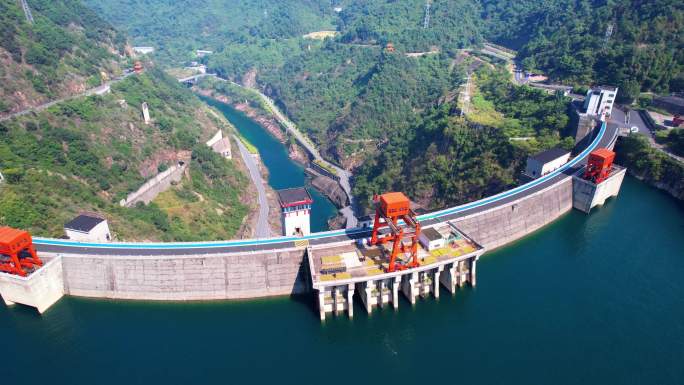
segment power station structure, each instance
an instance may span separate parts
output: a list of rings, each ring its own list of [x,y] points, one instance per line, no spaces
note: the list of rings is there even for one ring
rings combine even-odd
[[[586,167],[576,172],[573,176],[573,207],[586,213],[590,212],[592,208],[599,205],[603,205],[608,198],[617,196],[626,172],[625,168],[614,164],[615,152],[606,148],[602,148],[592,151],[589,155]]]
[[[390,192],[374,197],[376,211],[370,244],[374,246],[392,242],[392,249],[387,271],[391,272],[419,266],[418,255],[418,244],[421,228],[415,213],[410,207],[410,200],[402,192]],[[398,265],[397,258],[401,252],[404,258]],[[390,232],[379,233],[386,227]],[[399,220],[404,221],[400,225]]]
[[[284,236],[302,236],[310,234],[310,214],[313,201],[308,191],[304,188],[290,188],[288,189],[278,190],[277,193],[281,210],[281,222]]]
[[[603,120],[607,117],[611,116],[613,105],[618,91],[618,87],[608,86],[600,86],[596,87],[589,89],[586,95],[583,107],[584,113],[587,115],[594,116],[602,120]]]
[[[36,268],[43,265],[43,263],[38,256],[33,245],[31,237],[28,232],[7,227],[0,227],[0,271],[25,277]]]
[[[354,315],[354,298],[358,298],[369,313],[376,307],[391,306],[398,309],[401,293],[413,305],[418,298],[439,297],[441,286],[454,295],[459,287],[476,285],[477,260],[486,250],[503,246],[544,226],[573,208],[587,212],[610,197],[617,195],[626,170],[614,164],[614,154],[607,150],[613,146],[618,130],[604,122],[598,128],[596,139],[586,148],[560,168],[520,186],[480,200],[417,216],[411,210],[410,202],[403,193],[388,193],[377,197],[373,229],[335,230],[299,237],[309,232],[309,216],[313,200],[304,188],[281,190],[278,195],[283,213],[283,228],[288,236],[279,238],[188,243],[81,243],[62,239],[32,238],[24,231],[8,229],[0,230],[0,295],[6,304],[18,303],[34,307],[42,313],[65,295],[144,300],[218,300],[307,293],[313,293],[321,320],[329,313]]]
[[[607,149],[603,148],[593,151],[590,155],[584,174],[584,179],[589,180],[596,184],[598,184],[606,180],[612,170],[612,166],[615,158],[615,153]]]

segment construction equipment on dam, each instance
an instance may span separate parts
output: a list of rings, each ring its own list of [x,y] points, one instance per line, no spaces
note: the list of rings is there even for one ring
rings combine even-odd
[[[625,168],[614,164],[615,154],[612,150],[605,148],[600,148],[591,152],[588,157],[587,165],[578,171],[573,176],[573,207],[588,214],[593,207],[600,206],[604,204],[607,199],[618,195],[626,170]]]
[[[369,314],[373,308],[391,304],[396,309],[399,303],[399,292],[403,294],[411,304],[415,304],[418,297],[439,296],[441,284],[452,294],[467,283],[474,287],[476,280],[476,261],[485,249],[461,231],[451,221],[422,229],[412,208],[409,198],[401,192],[390,192],[374,197],[376,212],[370,237],[351,242],[347,241],[321,247],[313,245],[306,249],[312,286],[317,293],[317,306],[321,320],[325,319],[327,313],[346,313],[353,317],[353,297],[356,292]]]
[[[25,277],[38,267],[44,265],[38,256],[33,245],[31,236],[28,232],[7,227],[0,227],[0,271]]]
[[[584,179],[592,181],[594,183],[598,184],[604,181],[610,174],[616,153],[606,148],[601,148],[590,153],[586,169],[584,175]]]
[[[388,266],[386,271],[391,272],[419,266],[418,257],[418,239],[420,235],[420,225],[416,218],[416,214],[411,209],[409,200],[402,192],[390,192],[374,197],[376,211],[370,244],[371,246],[382,245],[392,241],[392,249]],[[401,254],[404,258],[397,265],[397,257]],[[380,229],[388,228],[389,232],[381,234]],[[404,222],[400,225],[399,220]]]

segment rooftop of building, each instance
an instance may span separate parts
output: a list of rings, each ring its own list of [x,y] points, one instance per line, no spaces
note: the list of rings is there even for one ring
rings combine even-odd
[[[92,214],[81,214],[63,226],[66,229],[73,230],[81,232],[88,232],[90,231],[99,224],[105,221],[105,219]]]
[[[546,163],[567,155],[571,152],[560,148],[551,148],[553,149],[546,150],[531,156],[528,158],[536,160],[542,163]]]
[[[278,197],[281,207],[287,207],[295,205],[304,204],[311,204],[313,201],[308,191],[302,187],[297,188],[292,188],[280,190],[277,190]]]
[[[421,234],[423,234],[428,240],[432,241],[439,240],[443,238],[442,234],[435,229],[433,228],[426,228],[421,230]]]
[[[603,85],[601,86],[597,86],[591,87],[591,90],[594,91],[603,91],[616,92],[618,88],[614,86],[607,85]]]
[[[27,232],[25,231],[8,227],[0,227],[0,243],[16,243],[17,239],[27,236]]]

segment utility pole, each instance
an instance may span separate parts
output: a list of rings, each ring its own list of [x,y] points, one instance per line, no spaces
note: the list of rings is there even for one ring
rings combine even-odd
[[[605,51],[607,48],[610,38],[611,38],[614,31],[614,22],[611,21],[608,25],[605,32],[604,36],[604,40],[602,49]]]
[[[430,17],[430,12],[431,2],[430,0],[426,0],[425,8],[425,12],[423,25],[423,29],[427,29],[429,27]]]

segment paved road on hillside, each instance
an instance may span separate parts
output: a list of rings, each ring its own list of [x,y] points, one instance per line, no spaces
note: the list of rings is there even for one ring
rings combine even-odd
[[[60,103],[77,98],[95,95],[100,95],[109,91],[112,84],[120,81],[134,73],[130,73],[118,78],[114,79],[105,83],[102,85],[87,90],[83,92],[66,97],[50,101],[37,106],[32,107],[3,116],[0,117],[0,122],[15,118],[33,112],[38,112]]]
[[[261,175],[257,162],[251,153],[250,154],[246,147],[237,136],[232,136],[239,148],[241,156],[245,163],[249,171],[251,179],[257,190],[259,209],[255,236],[258,238],[266,238],[271,236],[270,226],[268,222],[269,214],[269,206],[265,187],[265,183]]]

